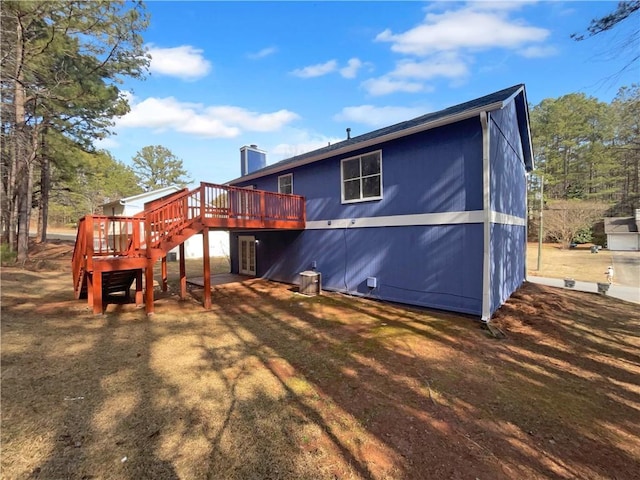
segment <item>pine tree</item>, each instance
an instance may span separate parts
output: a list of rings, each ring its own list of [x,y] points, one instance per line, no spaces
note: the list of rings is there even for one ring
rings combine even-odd
[[[143,147],[133,158],[133,169],[139,179],[140,183],[146,191],[152,190],[173,185],[184,187],[191,181],[188,177],[187,171],[183,167],[183,162],[168,149],[159,145]]]
[[[87,150],[91,150],[92,141],[108,134],[114,116],[126,113],[129,107],[116,86],[125,77],[142,77],[149,63],[140,33],[148,25],[143,4],[104,0],[88,2],[76,1],[38,1],[30,2],[4,1],[2,7],[2,64],[0,68],[3,107],[2,130],[6,146],[2,152],[3,177],[2,182],[2,227],[6,240],[17,250],[19,260],[27,259],[29,224],[33,197],[34,173],[38,164],[44,177],[40,183],[47,190],[49,183],[46,178],[51,169],[49,164],[51,157],[42,154],[48,133],[54,131],[66,136]],[[42,200],[47,201],[48,193],[43,191]]]

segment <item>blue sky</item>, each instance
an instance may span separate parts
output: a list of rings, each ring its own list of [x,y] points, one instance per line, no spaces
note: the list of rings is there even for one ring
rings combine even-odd
[[[632,52],[624,43],[638,18],[629,20],[610,33],[579,42],[569,39],[571,33],[584,32],[591,19],[615,10],[616,2],[274,2],[150,2],[146,4],[152,20],[144,38],[152,58],[149,77],[143,81],[126,81],[122,88],[129,97],[132,112],[117,120],[114,135],[98,145],[126,164],[145,145],[164,145],[181,159],[194,182],[222,183],[240,176],[239,148],[252,143],[267,151],[268,164],[344,139],[349,126],[354,136],[450,106],[520,83],[526,83],[529,102],[535,105],[545,98],[580,92],[610,102],[620,86],[640,81],[639,64],[622,71]]]

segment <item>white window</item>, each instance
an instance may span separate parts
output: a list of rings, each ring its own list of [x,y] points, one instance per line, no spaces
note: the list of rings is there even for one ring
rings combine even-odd
[[[342,196],[342,203],[349,203],[380,199],[382,198],[382,180],[381,151],[377,151],[359,156],[341,160]]]
[[[287,174],[278,177],[278,192],[284,194],[293,194],[293,174]]]

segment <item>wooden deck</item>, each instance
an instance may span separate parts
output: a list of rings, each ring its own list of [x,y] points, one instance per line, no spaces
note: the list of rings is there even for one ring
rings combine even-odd
[[[184,189],[165,197],[146,204],[143,212],[131,217],[88,215],[80,220],[72,262],[74,292],[77,299],[87,298],[95,313],[102,313],[110,294],[121,292],[128,294],[134,282],[136,290],[135,302],[139,304],[143,301],[143,275],[146,285],[153,285],[154,265],[157,260],[161,260],[163,280],[162,287],[166,290],[166,254],[174,248],[180,246],[181,298],[186,295],[186,277],[184,273],[184,242],[195,234],[203,234],[203,256],[205,260],[203,269],[204,303],[206,308],[210,308],[210,289],[206,285],[210,280],[210,274],[207,270],[209,250],[208,235],[209,230],[281,229],[300,230],[305,229],[305,203],[303,197],[206,183],[201,183],[200,187],[193,190]],[[153,288],[145,288],[144,293],[144,303],[148,314],[153,313]]]

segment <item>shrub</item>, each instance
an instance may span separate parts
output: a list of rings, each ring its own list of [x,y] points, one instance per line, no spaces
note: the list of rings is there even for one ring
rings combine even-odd
[[[580,244],[588,243],[592,242],[593,238],[591,227],[584,227],[575,234],[573,238],[573,242]]]

